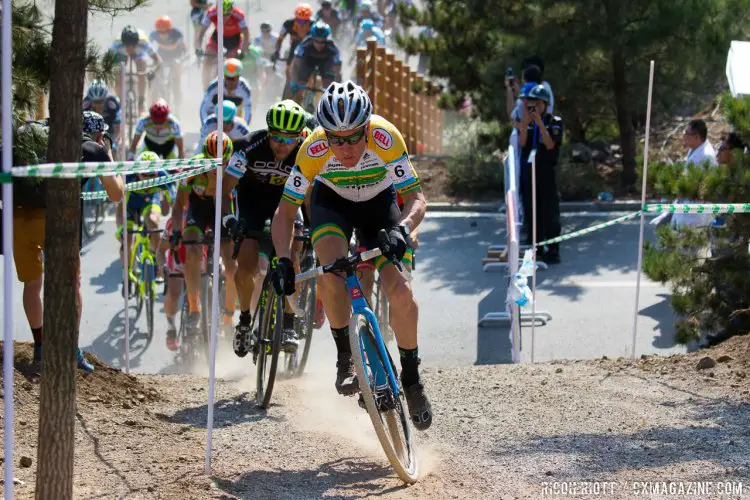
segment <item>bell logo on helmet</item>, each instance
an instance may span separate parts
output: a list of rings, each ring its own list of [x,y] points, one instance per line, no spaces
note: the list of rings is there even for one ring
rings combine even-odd
[[[308,155],[315,158],[320,157],[324,155],[328,152],[329,148],[327,141],[323,140],[324,139],[319,139],[308,146],[308,150],[307,151]]]
[[[382,148],[382,149],[387,150],[391,148],[393,141],[391,134],[383,128],[375,128],[373,132],[373,138],[376,144]]]

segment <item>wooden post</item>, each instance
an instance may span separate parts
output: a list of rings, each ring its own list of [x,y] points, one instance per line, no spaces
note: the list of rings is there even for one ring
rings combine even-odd
[[[427,95],[425,96],[426,106],[426,145],[425,149],[428,154],[433,154],[435,149],[435,114],[434,99],[432,92],[434,87],[431,81],[426,81],[426,91]]]
[[[365,88],[374,106],[377,98],[378,92],[376,83],[377,67],[376,49],[377,45],[375,39],[370,39],[367,43],[368,68],[366,81],[367,85]]]
[[[375,51],[376,57],[375,88],[377,88],[376,97],[373,102],[374,104],[374,111],[379,114],[384,114],[388,112],[387,105],[386,68],[386,52],[384,47],[376,47]]]
[[[443,142],[445,111],[442,109],[438,108],[439,95],[436,95],[436,108],[438,109],[437,132],[437,154],[442,156],[443,152]]]
[[[367,61],[367,49],[363,48],[359,48],[356,52],[356,83],[366,89],[367,89],[366,85]]]
[[[412,155],[417,155],[417,126],[416,122],[417,116],[416,96],[412,91],[412,86],[416,78],[416,71],[409,69],[408,73],[407,90],[408,120],[409,150]]]
[[[399,117],[397,96],[398,90],[396,79],[396,61],[394,54],[390,52],[386,52],[385,56],[386,72],[386,81],[387,93],[386,102],[388,113],[384,115],[386,119],[390,121],[400,129],[398,125]]]
[[[422,75],[418,74],[416,78],[416,81],[420,90],[416,97],[417,121],[416,119],[417,127],[417,131],[416,136],[418,141],[416,154],[421,155],[424,153],[425,141],[425,108],[424,104],[425,100],[424,95],[425,82]]]
[[[403,118],[403,111],[401,103],[401,91],[403,80],[403,65],[400,60],[394,57],[392,67],[392,72],[391,76],[392,80],[392,93],[391,98],[393,102],[392,105],[394,115],[393,118],[393,122],[397,129],[401,131],[403,130],[404,123]]]

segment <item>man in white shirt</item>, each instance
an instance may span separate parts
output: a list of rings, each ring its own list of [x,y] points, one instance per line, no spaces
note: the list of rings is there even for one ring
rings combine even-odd
[[[713,147],[707,139],[707,127],[705,122],[699,118],[689,123],[684,132],[683,139],[683,143],[688,149],[688,153],[685,159],[686,164],[700,165],[707,162],[710,166],[714,166],[718,165],[716,153]],[[708,214],[685,214],[675,213],[672,219],[672,223],[677,227],[684,226],[693,226],[697,227],[710,225],[715,216]],[[682,200],[683,203],[690,203],[690,201]],[[697,200],[692,203],[702,203]]]

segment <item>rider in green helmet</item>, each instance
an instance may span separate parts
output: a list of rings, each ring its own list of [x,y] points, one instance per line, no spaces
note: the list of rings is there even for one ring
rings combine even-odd
[[[236,187],[238,214],[230,214],[228,208],[224,209],[224,223],[233,235],[244,230],[263,231],[267,219],[272,219],[282,197],[285,183],[293,168],[297,154],[303,141],[303,133],[308,115],[298,104],[291,100],[284,100],[271,106],[266,115],[267,128],[253,132],[246,140],[239,140],[234,145],[235,152],[228,164],[223,187],[225,197],[222,207],[229,207],[229,195]],[[237,260],[238,268],[234,279],[239,294],[240,320],[235,330],[234,347],[235,353],[241,357],[248,353],[254,340],[251,335],[251,306],[257,302],[253,299],[254,291],[260,291],[260,284],[267,269],[273,248],[270,240],[260,244],[255,240],[246,238],[240,248]],[[283,320],[282,348],[288,351],[295,351],[299,343],[294,328],[294,314],[286,309]]]

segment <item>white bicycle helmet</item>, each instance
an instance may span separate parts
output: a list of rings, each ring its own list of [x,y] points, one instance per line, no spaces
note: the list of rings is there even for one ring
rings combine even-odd
[[[105,99],[109,95],[109,90],[105,82],[101,80],[93,80],[90,85],[87,92],[87,97],[91,100],[96,101]]]
[[[373,109],[371,101],[365,90],[353,81],[349,80],[343,83],[333,82],[325,90],[318,104],[316,115],[319,123],[325,130],[334,131],[345,131],[359,128],[365,125],[370,119]]]

